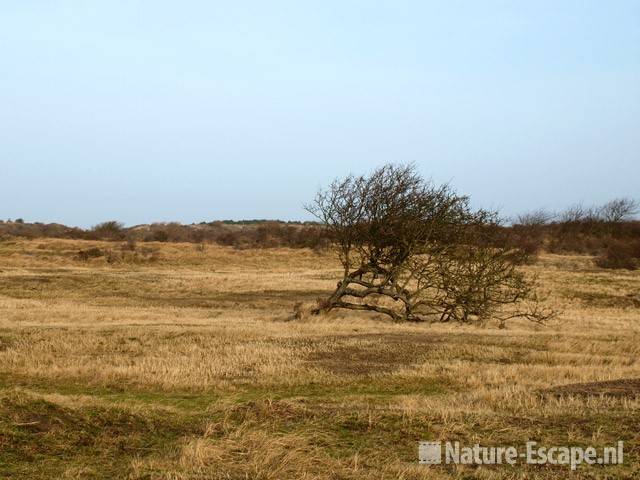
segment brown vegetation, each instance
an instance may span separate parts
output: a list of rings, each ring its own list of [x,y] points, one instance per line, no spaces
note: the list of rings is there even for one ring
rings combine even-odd
[[[327,246],[327,239],[322,229],[312,222],[304,223],[298,222],[260,221],[247,222],[216,222],[186,225],[175,222],[156,223],[125,228],[121,223],[114,221],[105,222],[87,230],[55,224],[32,223],[0,221],[0,239],[13,237],[26,238],[58,238],[115,241],[152,242],[168,242],[213,243],[241,248],[277,248],[281,247],[322,249]]]
[[[633,214],[637,209],[636,203],[629,199],[617,199],[599,207],[574,206],[559,214],[555,214],[540,210],[518,216],[511,226],[495,224],[490,235],[495,246],[518,249],[523,254],[518,260],[524,263],[534,263],[541,251],[563,254],[584,254],[598,257],[598,267],[634,269],[640,265],[640,221],[633,220]],[[223,221],[186,225],[174,222],[124,227],[121,223],[114,221],[105,222],[87,230],[58,224],[26,223],[20,218],[15,221],[0,221],[0,240],[10,238],[58,238],[114,241],[211,243],[239,248],[311,248],[319,251],[328,247],[329,239],[322,225],[312,222],[285,222],[260,220],[233,222]]]
[[[108,263],[104,255],[80,261],[78,251],[131,249],[125,242],[49,239],[0,241],[0,477],[22,479],[296,479],[485,479],[520,478],[561,480],[571,473],[563,467],[526,466],[483,468],[417,465],[418,440],[452,440],[467,445],[522,445],[531,438],[543,445],[593,445],[599,448],[625,440],[625,464],[618,466],[579,467],[574,478],[636,478],[639,464],[640,399],[631,386],[600,383],[640,378],[639,303],[632,301],[640,290],[639,272],[594,270],[590,257],[541,254],[537,264],[518,267],[539,277],[546,307],[563,311],[562,316],[545,327],[517,319],[502,330],[492,318],[484,328],[454,324],[392,323],[373,313],[336,311],[320,316],[304,316],[318,296],[329,294],[342,267],[330,254],[306,249],[242,249],[208,244],[204,252],[187,243],[155,242],[135,246],[157,249],[158,259],[151,263]],[[300,319],[292,321],[292,307],[299,302]],[[575,384],[591,384],[586,395]],[[544,391],[566,385],[562,394]]]
[[[595,382],[591,382],[563,385],[546,390],[545,393],[560,396],[598,396],[621,397],[636,398],[640,397],[640,377],[633,379],[623,379]]]

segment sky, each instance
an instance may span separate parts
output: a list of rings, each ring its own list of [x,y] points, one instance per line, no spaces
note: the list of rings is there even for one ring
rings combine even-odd
[[[640,197],[640,0],[430,1],[323,0],[319,1],[106,1],[4,0],[0,9],[0,219],[17,218],[87,227],[113,218],[129,225],[159,221],[197,222],[218,219],[308,219],[302,205],[336,176],[368,172],[381,164],[414,162],[423,175],[471,196],[475,206],[498,209],[506,216],[542,207],[553,210],[581,201],[591,205],[622,196]]]

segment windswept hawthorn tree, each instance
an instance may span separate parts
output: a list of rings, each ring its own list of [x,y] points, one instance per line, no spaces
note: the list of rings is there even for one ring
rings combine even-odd
[[[320,302],[314,313],[340,308],[373,311],[385,314],[398,321],[454,321],[467,322],[482,321],[491,317],[503,322],[508,318],[523,317],[543,322],[552,313],[540,310],[535,298],[533,279],[528,279],[517,267],[524,255],[522,251],[501,246],[497,236],[498,216],[493,212],[471,209],[468,197],[456,194],[448,185],[438,186],[424,180],[412,165],[388,165],[379,168],[367,176],[350,176],[335,181],[325,190],[321,190],[306,209],[320,220],[337,252],[343,267],[343,277],[330,297]]]

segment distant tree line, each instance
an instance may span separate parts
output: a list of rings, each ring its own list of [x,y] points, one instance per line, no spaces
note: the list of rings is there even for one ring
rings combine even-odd
[[[638,202],[627,198],[619,198],[598,206],[574,205],[559,213],[541,209],[525,213],[516,217],[509,222],[496,222],[486,228],[494,229],[493,241],[497,244],[517,248],[526,253],[522,262],[535,262],[539,251],[562,254],[585,254],[594,255],[599,266],[606,268],[640,268],[640,221],[635,219],[639,209]],[[326,228],[318,222],[286,222],[275,220],[252,220],[240,221],[228,220],[186,225],[175,222],[157,223],[127,227],[116,221],[102,222],[88,229],[55,224],[29,223],[19,218],[14,220],[0,220],[0,239],[13,237],[34,238],[59,238],[135,242],[175,242],[210,243],[240,248],[273,248],[277,247],[323,249],[329,245],[330,239]]]
[[[528,251],[532,262],[540,251],[562,254],[588,254],[596,256],[597,265],[604,268],[616,268],[635,269],[640,268],[640,221],[634,219],[640,210],[638,202],[629,198],[619,198],[598,206],[574,205],[561,212],[556,213],[541,209],[518,216],[509,227],[505,227],[505,241]]]
[[[172,242],[211,243],[239,248],[275,248],[280,247],[321,249],[327,246],[328,241],[322,227],[315,222],[290,222],[263,220],[233,221],[229,220],[187,225],[176,222],[167,222],[125,227],[121,222],[115,221],[102,222],[88,229],[67,226],[59,224],[28,223],[21,221],[0,221],[0,239],[12,237],[33,238],[58,238],[128,242]]]

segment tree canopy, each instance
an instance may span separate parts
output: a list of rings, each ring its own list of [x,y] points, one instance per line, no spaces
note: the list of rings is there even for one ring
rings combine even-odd
[[[550,316],[535,303],[534,282],[516,268],[523,258],[523,252],[502,246],[497,240],[498,217],[495,212],[472,209],[468,197],[459,195],[448,185],[439,186],[423,179],[412,165],[397,165],[387,164],[368,175],[352,176],[336,180],[318,193],[307,209],[322,222],[344,268],[343,277],[330,297],[319,304],[317,312],[340,308],[373,311],[385,314],[396,320],[419,321],[482,321],[493,316],[501,321],[518,316],[540,321]],[[508,308],[527,303],[527,308]]]

